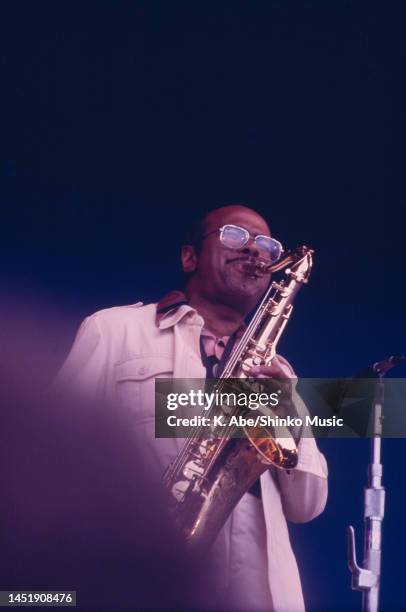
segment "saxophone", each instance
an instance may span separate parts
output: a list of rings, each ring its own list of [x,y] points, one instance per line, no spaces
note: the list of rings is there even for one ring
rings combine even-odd
[[[204,550],[210,546],[232,511],[244,494],[267,468],[273,465],[281,469],[292,469],[297,465],[298,455],[295,442],[289,430],[284,427],[243,427],[243,435],[235,436],[235,427],[211,427],[208,435],[206,427],[204,434],[201,427],[196,427],[164,474],[163,483],[168,490],[170,511],[177,526],[193,549]],[[219,379],[215,382],[212,390],[220,392],[226,385],[236,379],[247,379],[249,368],[259,365],[269,365],[276,354],[277,344],[292,313],[294,299],[302,285],[308,281],[312,266],[312,249],[302,246],[289,253],[277,264],[271,265],[260,261],[256,263],[255,273],[260,274],[277,271],[286,268],[283,281],[271,283],[244,334],[227,363]],[[241,408],[228,408],[223,410],[229,419],[232,414],[241,413]]]

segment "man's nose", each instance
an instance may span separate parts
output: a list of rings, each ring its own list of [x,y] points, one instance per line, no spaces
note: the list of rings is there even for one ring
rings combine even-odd
[[[254,239],[254,238],[250,237],[248,242],[243,246],[242,252],[247,255],[258,257],[259,257],[259,251]]]

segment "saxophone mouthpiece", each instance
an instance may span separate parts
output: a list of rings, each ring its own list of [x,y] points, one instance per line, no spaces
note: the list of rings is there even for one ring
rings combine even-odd
[[[258,260],[257,259],[256,266],[256,270],[261,274],[268,274],[271,270],[273,264],[268,261]]]
[[[243,264],[245,272],[248,274],[259,277],[269,273],[272,265],[268,260],[263,260],[259,258],[255,259],[248,260]]]

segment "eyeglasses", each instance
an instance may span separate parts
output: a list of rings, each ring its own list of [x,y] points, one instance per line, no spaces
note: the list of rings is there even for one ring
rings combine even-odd
[[[212,231],[203,236],[204,238],[213,233],[220,232],[220,241],[225,246],[232,249],[241,249],[247,244],[251,236],[248,230],[244,228],[235,225],[227,224],[220,228]],[[280,258],[283,252],[283,247],[281,243],[270,236],[262,235],[257,235],[252,237],[257,248],[262,251],[265,251],[269,256],[272,263],[276,263]]]

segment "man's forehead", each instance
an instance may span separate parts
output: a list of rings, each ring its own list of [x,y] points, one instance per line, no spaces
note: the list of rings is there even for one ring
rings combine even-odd
[[[218,228],[225,224],[229,224],[240,225],[253,232],[269,234],[270,230],[266,221],[255,211],[247,207],[241,206],[228,206],[211,211],[206,219],[206,231],[210,231]]]

